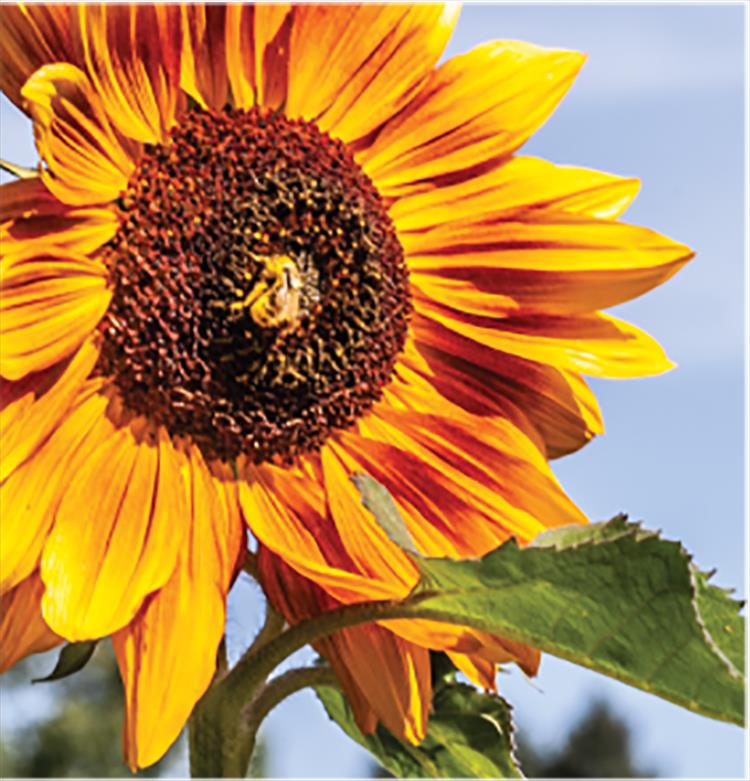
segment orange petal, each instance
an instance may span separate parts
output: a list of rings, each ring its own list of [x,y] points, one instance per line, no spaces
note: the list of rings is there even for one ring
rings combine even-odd
[[[356,5],[324,6],[311,4],[296,7],[290,41],[288,97],[285,112],[291,116],[316,120],[320,128],[347,142],[363,137],[400,110],[414,94],[415,90],[437,62],[457,21],[459,7],[441,4],[417,5]]]
[[[57,62],[77,63],[70,34],[70,6],[66,4],[40,4],[26,5],[3,3],[0,7],[0,26],[4,32],[0,36],[0,60],[4,64],[0,71],[0,90],[20,108],[24,108],[21,96],[21,88],[28,78],[42,65]]]
[[[34,573],[0,598],[0,673],[4,672],[25,656],[48,650],[61,643],[62,639],[53,633],[43,620],[40,605],[44,587],[38,573]]]
[[[125,689],[126,715],[123,740],[127,761],[132,770],[148,766],[159,760],[178,736],[198,700],[209,686],[215,672],[217,650],[224,632],[226,596],[236,570],[237,559],[244,546],[242,526],[232,489],[215,478],[197,451],[190,450],[186,474],[191,486],[187,523],[188,533],[173,574],[160,591],[148,598],[132,623],[113,636],[113,643]]]
[[[6,383],[3,387],[3,406],[0,412],[0,434],[3,444],[0,462],[0,483],[4,480],[43,443],[68,411],[98,359],[98,350],[88,341],[68,360],[49,370],[24,378],[23,383]]]
[[[429,653],[427,649],[409,642],[378,625],[368,624],[347,629],[337,633],[326,644],[325,655],[331,660],[333,668],[345,667],[375,714],[393,734],[410,743],[419,744],[426,734],[427,718],[432,696]]]
[[[91,451],[100,444],[110,429],[104,414],[108,399],[97,393],[100,383],[92,382],[82,390],[76,404],[28,460],[13,472],[0,486],[0,502],[2,506],[2,534],[3,544],[0,548],[0,591],[12,587],[36,569],[54,520],[55,513],[70,483],[72,476]]]
[[[69,356],[90,336],[109,305],[111,294],[107,287],[107,271],[103,265],[86,257],[48,246],[44,248],[30,247],[14,255],[4,257],[0,263],[0,375],[15,381],[29,373],[48,368]]]
[[[328,506],[342,544],[358,570],[364,575],[402,583],[407,591],[416,583],[418,576],[416,568],[401,549],[389,539],[383,529],[375,520],[371,512],[364,508],[359,492],[350,478],[356,471],[356,463],[347,458],[347,453],[332,441],[322,449],[321,455]]]
[[[497,670],[496,664],[486,660],[476,655],[469,655],[452,652],[447,653],[457,669],[462,672],[476,685],[488,691],[496,691],[495,677]]]
[[[536,315],[502,318],[478,317],[422,300],[413,324],[416,341],[456,354],[457,348],[453,333],[463,335],[475,344],[489,346],[495,350],[570,371],[607,378],[632,378],[662,373],[674,367],[658,343],[645,332],[626,322],[602,313],[571,316]]]
[[[558,457],[578,449],[605,430],[596,398],[584,380],[576,374],[498,352],[490,348],[477,345],[456,334],[456,344],[464,349],[453,355],[421,345],[420,352],[412,350],[402,356],[401,362],[427,379],[445,398],[472,413],[480,415],[499,414],[509,417],[512,410],[523,410],[524,417],[531,423],[541,439],[543,450],[549,458]],[[465,359],[470,354],[473,361]]]
[[[634,199],[639,189],[639,180],[619,177],[589,169],[557,165],[538,158],[517,156],[489,170],[453,183],[439,184],[424,182],[396,200],[388,210],[401,234],[435,228],[447,222],[469,219],[475,222],[502,217],[508,219],[542,210],[555,210],[607,219],[618,218]]]
[[[320,490],[315,481],[296,474],[289,474],[291,470],[265,465],[257,467],[248,466],[239,485],[239,496],[243,514],[254,536],[301,574],[325,586],[328,591],[345,603],[372,599],[386,599],[402,597],[406,593],[403,584],[374,579],[357,573],[355,565],[347,555],[333,523],[325,516],[325,506],[321,503]]]
[[[395,735],[414,744],[419,743],[425,735],[431,696],[430,660],[427,650],[404,640],[381,626],[369,624],[342,630],[315,644],[316,649],[327,658],[345,690],[359,727],[365,734],[375,732],[375,716]],[[261,581],[267,596],[291,624],[336,607],[337,603],[310,582],[289,568],[284,561],[262,547],[258,553]]]
[[[134,168],[135,149],[125,145],[114,129],[102,101],[86,75],[74,65],[59,63],[43,66],[31,76],[21,91],[33,120],[38,151],[48,168],[42,172],[42,179],[51,192],[62,202],[74,205],[87,205],[112,201],[123,191]]]
[[[0,185],[0,223],[8,222],[20,217],[28,217],[35,214],[44,215],[58,213],[68,208],[54,197],[37,175],[27,178],[14,180]],[[2,6],[3,10],[9,6]]]
[[[38,176],[27,179],[20,179],[0,185],[0,245],[3,249],[3,254],[14,254],[30,246],[33,241],[42,244],[53,243],[57,246],[73,252],[89,254],[113,238],[120,224],[114,208],[72,208],[56,199]]]
[[[585,58],[576,52],[551,50],[516,41],[496,41],[481,45],[470,52],[451,59],[431,74],[418,94],[399,114],[386,124],[371,146],[357,157],[382,194],[395,196],[403,186],[421,180],[453,173],[498,160],[514,151],[545,121],[569,87]]]
[[[227,75],[225,45],[226,35],[225,27],[227,7],[219,4],[199,5],[182,5],[183,42],[180,86],[203,107],[220,110],[227,104],[229,84]]]
[[[165,431],[147,432],[138,421],[129,426],[116,430],[80,463],[63,494],[55,515],[54,527],[44,550],[41,573],[47,587],[43,608],[48,624],[72,642],[109,635],[131,620],[146,596],[163,586],[174,570],[186,525],[186,498],[181,463]]]
[[[175,5],[120,4],[116,5],[79,5],[73,27],[95,89],[112,121],[124,135],[144,143],[160,143],[174,123],[178,107],[182,32],[179,7]]]
[[[234,4],[227,6],[226,31],[226,67],[233,94],[234,106],[245,109],[258,105],[276,108],[281,105],[286,95],[288,51],[290,23],[290,5],[286,3],[252,5],[248,4]]]

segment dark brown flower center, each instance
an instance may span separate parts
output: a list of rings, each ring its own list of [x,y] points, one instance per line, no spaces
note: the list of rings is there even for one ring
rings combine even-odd
[[[165,144],[148,148],[120,203],[122,225],[104,253],[115,295],[101,328],[104,336],[100,372],[112,377],[127,407],[166,426],[172,435],[190,435],[208,457],[231,459],[244,452],[256,461],[291,461],[297,454],[319,448],[333,428],[347,427],[378,399],[405,341],[410,304],[407,274],[402,249],[378,192],[344,146],[309,123],[255,109],[214,112],[195,110],[184,116]]]

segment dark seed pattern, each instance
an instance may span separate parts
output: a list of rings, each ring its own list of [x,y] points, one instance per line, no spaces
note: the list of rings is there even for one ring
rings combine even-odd
[[[173,436],[189,435],[208,458],[231,460],[244,452],[255,462],[291,462],[299,454],[319,448],[333,429],[349,426],[378,399],[392,375],[394,363],[405,342],[411,304],[403,252],[380,195],[342,143],[319,131],[315,125],[259,110],[218,112],[195,110],[184,116],[165,144],[148,147],[120,202],[122,225],[104,253],[114,293],[101,327],[104,339],[98,372],[113,378],[126,407],[164,425]],[[301,286],[294,321],[278,327],[258,323],[241,303],[262,281],[271,259],[282,255],[293,260]]]

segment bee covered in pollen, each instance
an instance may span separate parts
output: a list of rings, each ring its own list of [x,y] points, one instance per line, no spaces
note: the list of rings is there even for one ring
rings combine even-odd
[[[264,265],[258,280],[248,294],[241,300],[232,303],[229,308],[236,311],[248,310],[253,321],[262,328],[289,328],[295,324],[300,314],[300,301],[303,285],[303,279],[295,262],[287,255],[254,256],[253,259]]]

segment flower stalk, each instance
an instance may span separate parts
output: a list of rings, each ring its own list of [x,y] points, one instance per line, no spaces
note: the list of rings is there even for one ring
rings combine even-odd
[[[326,612],[285,629],[282,617],[269,603],[264,624],[251,646],[229,672],[216,678],[194,710],[189,723],[190,766],[192,777],[244,777],[251,758],[260,725],[269,712],[285,698],[305,687],[322,685],[337,686],[333,672],[327,667],[296,668],[268,681],[270,674],[287,658],[305,646],[345,628],[374,621],[412,617],[424,617],[450,622],[450,618],[436,611],[421,609],[418,605],[429,593],[409,596],[404,601],[374,601],[345,606]]]

